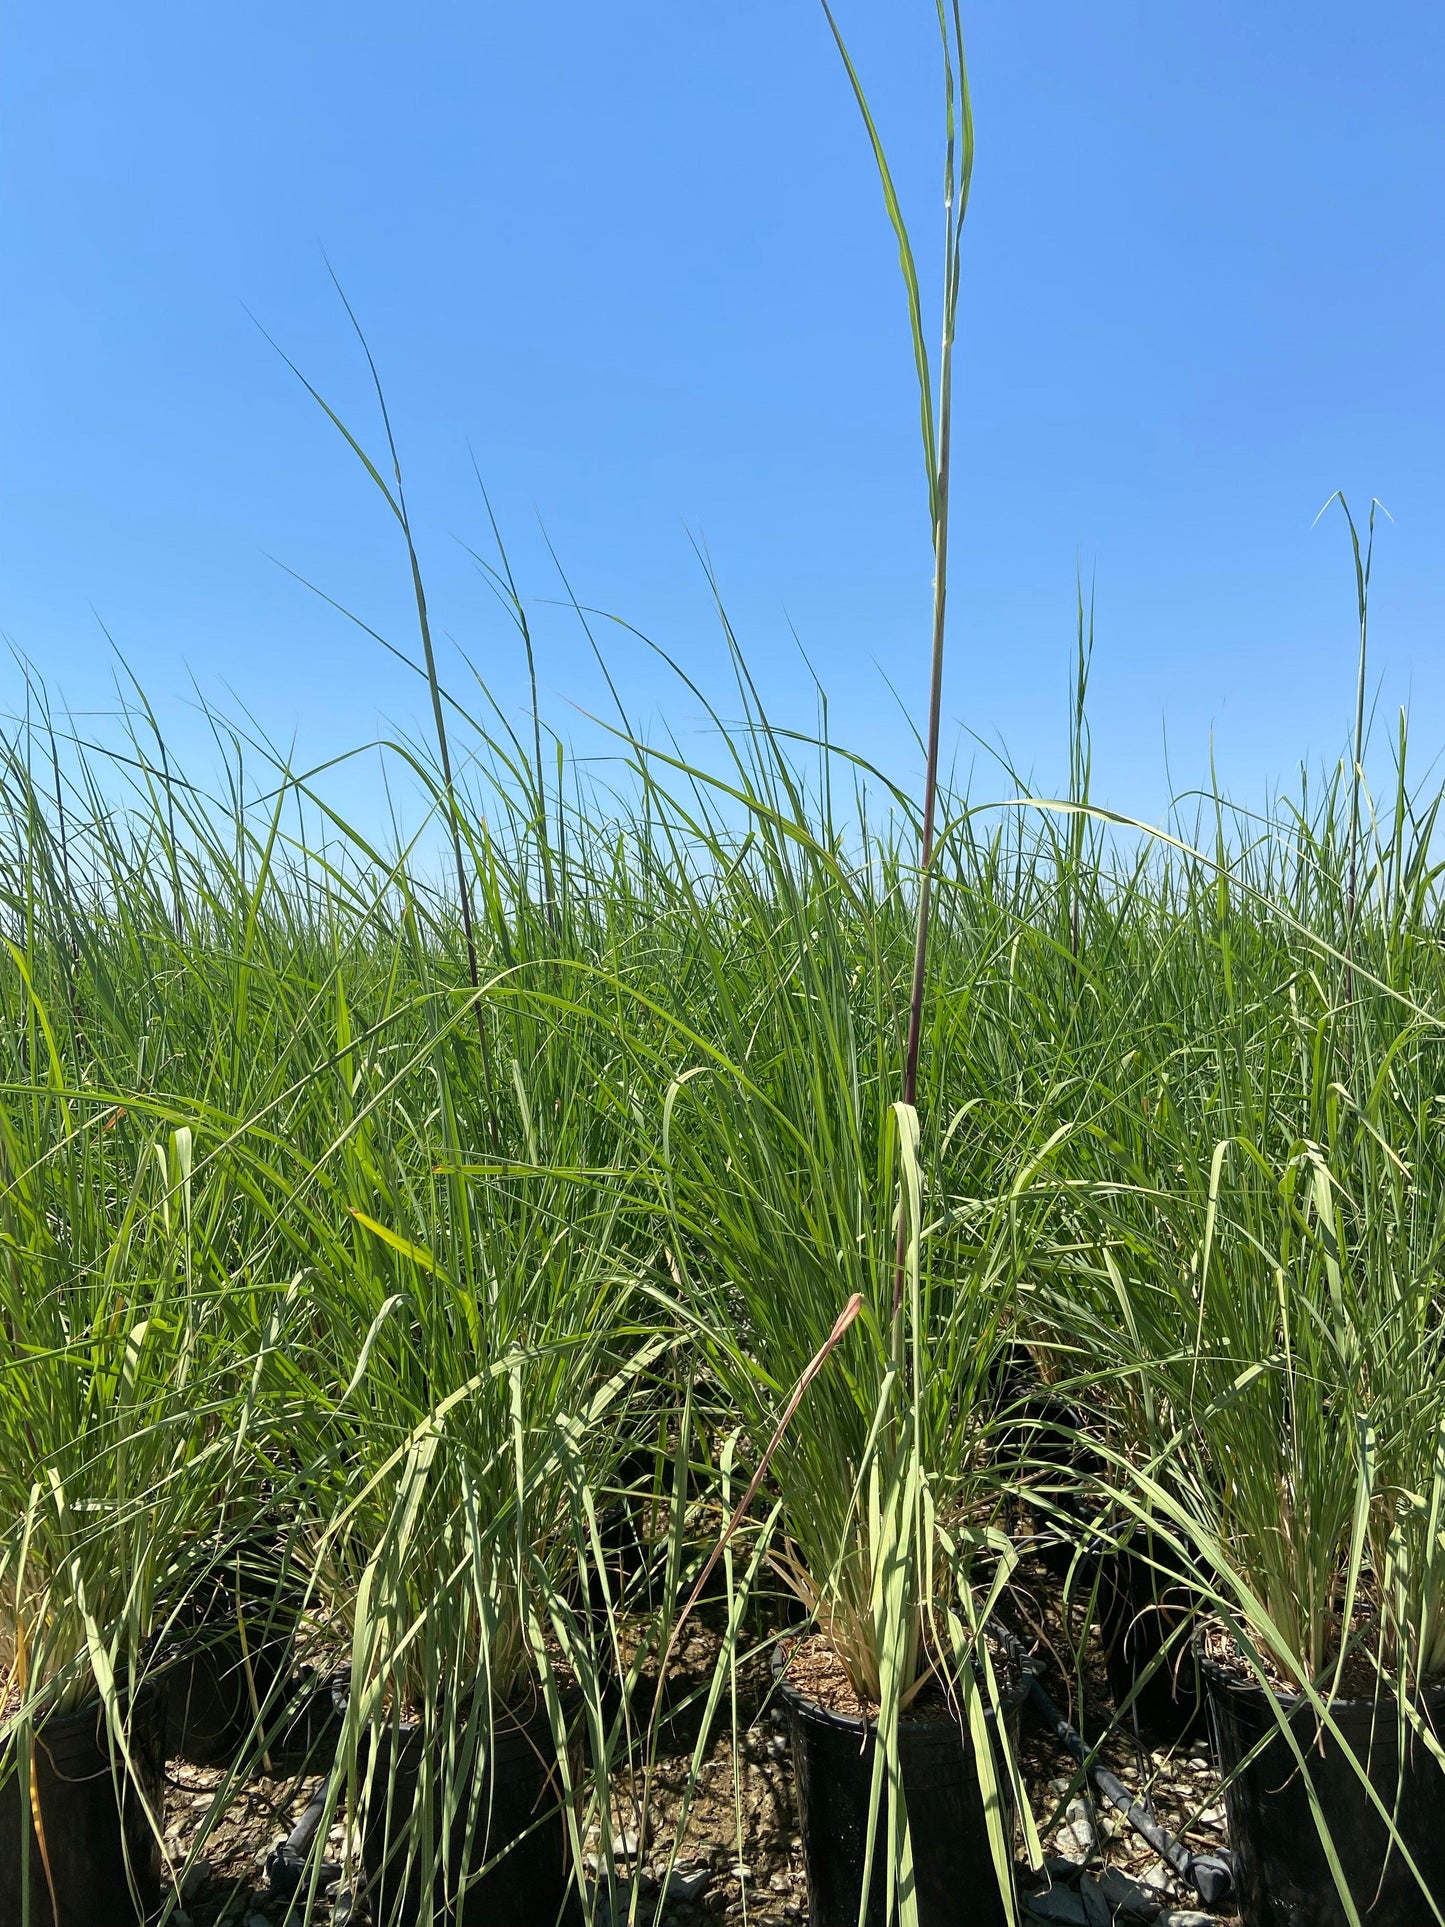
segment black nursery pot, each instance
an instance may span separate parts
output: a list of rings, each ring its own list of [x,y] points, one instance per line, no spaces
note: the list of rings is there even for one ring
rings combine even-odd
[[[254,1734],[257,1708],[266,1709],[289,1666],[291,1640],[257,1623],[243,1631],[232,1625],[198,1631],[169,1672],[168,1749],[170,1756],[201,1766],[229,1765],[237,1760]]]
[[[129,1778],[118,1753],[113,1764],[105,1712],[98,1702],[72,1714],[49,1716],[36,1727],[31,1744],[44,1853],[35,1830],[30,1788],[12,1756],[0,1792],[0,1924],[9,1927],[116,1927],[145,1920],[159,1908],[162,1896],[162,1851],[150,1817],[163,1814],[166,1749],[165,1690],[148,1682],[130,1704],[125,1727],[136,1778]],[[22,1908],[26,1861],[29,1875],[29,1914]],[[54,1909],[46,1873],[47,1862],[54,1887]]]
[[[898,1724],[901,1766],[913,1851],[920,1927],[1005,1927],[1007,1915],[998,1889],[970,1736],[955,1718],[942,1713],[937,1717],[905,1715]],[[783,1640],[774,1653],[774,1676],[789,1720],[811,1927],[858,1927],[867,1841],[867,1820],[877,1735],[871,1721],[831,1712],[804,1696],[788,1680],[784,1671],[791,1642]],[[865,1927],[885,1927],[887,1881],[886,1812],[880,1809]],[[1005,1702],[1005,1719],[1013,1727],[1027,1687],[1019,1686]],[[992,1709],[987,1719],[999,1753]]]
[[[167,1639],[173,1655],[168,1660],[169,1706],[168,1755],[200,1766],[233,1765],[256,1734],[256,1714],[260,1709],[265,1727],[275,1727],[283,1713],[284,1683],[290,1673],[301,1618],[302,1592],[266,1567],[264,1545],[254,1564],[235,1570],[228,1564],[210,1575],[186,1602]]]
[[[1087,1437],[1085,1414],[1056,1388],[1040,1379],[1034,1365],[1022,1348],[1014,1347],[994,1369],[993,1378],[998,1404],[998,1419],[993,1448],[994,1463],[1007,1474],[1014,1489],[1013,1503],[1032,1498],[1050,1525],[1035,1542],[1036,1554],[1050,1571],[1062,1578],[1072,1568],[1078,1538],[1093,1507],[1089,1494],[1090,1484],[1103,1471],[1103,1462]]]
[[[1348,1918],[1332,1877],[1297,1760],[1280,1729],[1271,1699],[1258,1684],[1243,1684],[1205,1657],[1201,1665],[1213,1738],[1220,1768],[1228,1774],[1264,1738],[1268,1744],[1226,1788],[1225,1801],[1243,1927],[1343,1927]],[[1430,1915],[1417,1882],[1336,1737],[1321,1725],[1309,1701],[1300,1695],[1282,1703],[1299,1746],[1356,1908],[1365,1927],[1419,1927]],[[1408,1721],[1401,1762],[1398,1706],[1393,1699],[1336,1701],[1330,1712],[1392,1820],[1433,1902],[1445,1909],[1445,1773]],[[1420,1717],[1440,1741],[1445,1741],[1444,1685],[1426,1693]]]
[[[495,1858],[498,1863],[468,1885],[460,1900],[447,1903],[439,1870],[431,1897],[435,1922],[467,1927],[556,1927],[570,1893],[571,1869],[556,1748],[545,1707],[540,1700],[528,1716],[508,1724],[505,1714],[497,1713],[490,1752],[480,1770],[482,1778],[470,1842],[466,1811],[453,1818],[446,1860],[449,1883],[455,1893],[459,1868],[473,1872]],[[423,1737],[418,1725],[379,1727],[370,1742],[375,1754],[370,1805],[362,1829],[362,1859],[366,1893],[375,1927],[409,1927],[421,1910],[421,1867],[408,1864],[406,1828],[416,1804]],[[440,1848],[443,1821],[437,1815],[435,1837]]]
[[[1155,1746],[1181,1744],[1203,1733],[1206,1708],[1193,1636],[1199,1610],[1180,1583],[1172,1582],[1150,1561],[1147,1544],[1140,1550],[1127,1544],[1097,1560],[1097,1612],[1108,1680],[1117,1707],[1128,1706],[1142,1739]]]
[[[189,1647],[168,1671],[169,1701],[167,1757],[206,1767],[258,1766],[265,1761],[282,1775],[324,1770],[330,1763],[340,1731],[340,1717],[335,1709],[330,1682],[308,1667],[293,1668],[293,1645],[283,1637],[243,1642],[239,1634],[229,1631]]]

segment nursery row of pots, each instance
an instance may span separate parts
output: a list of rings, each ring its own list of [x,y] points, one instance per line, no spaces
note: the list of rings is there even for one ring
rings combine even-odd
[[[29,1739],[28,1757],[0,1788],[0,1921],[59,1927],[117,1927],[159,1919],[169,1891],[161,1834],[168,1761],[236,1767],[252,1734],[248,1682],[225,1641],[188,1656],[174,1671],[149,1680],[109,1718],[100,1704],[42,1720]],[[562,1916],[570,1886],[570,1867],[551,1729],[541,1708],[524,1717],[501,1716],[472,1738],[480,1819],[460,1811],[453,1819],[444,1859],[474,1875],[464,1904],[447,1906],[439,1879],[432,1898],[439,1920],[494,1921],[501,1927],[549,1927]],[[414,1921],[423,1908],[405,1821],[416,1801],[421,1735],[416,1725],[383,1725],[369,1736],[364,1758],[376,1790],[360,1832],[359,1885],[377,1922]],[[264,1751],[272,1771],[328,1773],[345,1709],[344,1678],[322,1683],[301,1677],[286,1696],[288,1710]]]
[[[1342,1867],[1352,1904],[1371,1927],[1416,1927],[1433,1904],[1445,1907],[1445,1785],[1438,1760],[1445,1741],[1445,1686],[1435,1687],[1404,1710],[1390,1694],[1313,1704],[1306,1695],[1276,1693],[1207,1655],[1193,1612],[1176,1587],[1160,1588],[1151,1565],[1126,1550],[1099,1563],[1107,1598],[1099,1625],[1113,1693],[1154,1749],[1184,1745],[1204,1728],[1224,1784],[1234,1898],[1246,1927],[1343,1927],[1349,1917],[1331,1866]],[[899,1755],[910,1820],[920,1927],[953,1927],[963,1918],[984,1927],[1006,1922],[1005,1905],[993,1888],[983,1797],[965,1726],[937,1710],[901,1722]],[[860,1916],[874,1737],[865,1721],[828,1712],[788,1685],[781,1653],[777,1676],[791,1728],[812,1921],[823,1927],[854,1927]],[[987,1724],[995,1747],[1012,1743],[1027,1700],[1020,1683],[1001,1702],[1005,1740],[991,1707]],[[866,1927],[883,1927],[886,1917],[883,1835],[879,1830]]]
[[[1388,1689],[1356,1698],[1273,1691],[1241,1664],[1223,1664],[1206,1649],[1199,1610],[1184,1587],[1163,1577],[1154,1559],[1126,1547],[1096,1563],[1099,1623],[1110,1690],[1143,1741],[1153,1747],[1182,1745],[1206,1733],[1223,1782],[1235,1898],[1246,1927],[1331,1927],[1348,1919],[1331,1863],[1342,1869],[1352,1902],[1365,1922],[1402,1924],[1421,1920],[1432,1899],[1445,1904],[1445,1787],[1437,1750],[1445,1740],[1445,1685],[1428,1689],[1404,1709]]]
[[[1360,1920],[1374,1927],[1413,1927],[1429,1902],[1445,1900],[1445,1791],[1437,1761],[1445,1736],[1445,1686],[1433,1689],[1404,1711],[1389,1694],[1312,1704],[1307,1695],[1275,1693],[1205,1651],[1198,1611],[1180,1585],[1163,1582],[1155,1562],[1126,1546],[1092,1561],[1099,1630],[1114,1700],[1151,1747],[1183,1745],[1207,1730],[1225,1789],[1234,1892],[1245,1927],[1331,1927],[1348,1919],[1331,1863],[1340,1868]],[[260,1703],[276,1708],[263,1751],[272,1771],[329,1771],[346,1708],[344,1675],[324,1681],[293,1665],[288,1634],[257,1613],[251,1639],[223,1630],[189,1646],[108,1717],[100,1704],[43,1719],[30,1736],[27,1761],[0,1790],[0,1921],[95,1927],[158,1918],[166,1896],[159,1827],[168,1758],[229,1767],[251,1757]],[[380,1724],[362,1752],[372,1791],[359,1836],[359,1881],[376,1921],[449,1920],[477,1927],[555,1927],[573,1904],[573,1874],[554,1733],[541,1703],[458,1731],[464,1784],[475,1797],[433,1828],[436,1863],[452,1870],[423,1903],[416,1845],[405,1824],[416,1802],[422,1735],[417,1725]],[[773,1687],[788,1724],[812,1927],[883,1927],[888,1917],[886,1795],[876,1814],[868,1905],[862,1908],[878,1733],[870,1718],[822,1705],[788,1675],[798,1636],[784,1634],[774,1645]],[[977,1927],[1005,1927],[1008,1913],[995,1881],[983,1792],[968,1730],[957,1708],[937,1693],[899,1719],[897,1764],[907,1804],[919,1927],[954,1927],[964,1916]],[[1009,1804],[1006,1756],[1015,1745],[1028,1701],[1027,1664],[984,1716],[1005,1809]]]

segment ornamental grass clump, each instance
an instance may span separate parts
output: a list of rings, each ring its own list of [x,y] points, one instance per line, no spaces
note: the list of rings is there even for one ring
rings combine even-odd
[[[0,1159],[0,1649],[0,1808],[5,1818],[0,1890],[22,1927],[68,1909],[80,1877],[65,1855],[78,1826],[99,1860],[112,1853],[112,1880],[130,1882],[136,1915],[154,1906],[165,1864],[161,1835],[167,1658],[173,1630],[260,1509],[257,1473],[244,1439],[254,1394],[227,1343],[231,1326],[204,1264],[190,1131],[151,1134],[58,1080],[6,1115]],[[101,1901],[120,1910],[126,1902],[113,1891]]]
[[[1342,1084],[1319,1091],[1318,1136],[1299,1137],[1272,1156],[1248,1138],[1221,1140],[1190,1193],[1153,1199],[1154,1240],[1132,1233],[1110,1241],[1099,1280],[1059,1315],[1079,1334],[1115,1429],[1100,1442],[1111,1462],[1105,1481],[1126,1515],[1146,1520],[1195,1565],[1196,1582],[1258,1677],[1324,1696],[1369,1697],[1378,1687],[1407,1698],[1445,1670],[1440,1621],[1441,1429],[1445,1419],[1439,1316],[1441,1227],[1430,1102],[1408,1134],[1393,1103],[1357,1107]],[[1405,1069],[1403,1041],[1391,1075]]]
[[[615,1588],[597,1526],[607,1493],[650,1414],[649,1379],[670,1341],[640,1323],[636,1264],[619,1229],[620,1195],[601,1173],[589,1187],[576,1171],[569,1115],[533,1084],[541,1118],[515,1131],[515,1162],[427,1142],[432,1168],[376,1145],[344,1169],[338,1201],[350,1190],[347,1272],[335,1275],[300,1366],[312,1379],[299,1453],[308,1470],[317,1604],[331,1633],[346,1638],[345,1710],[332,1802],[348,1804],[400,1869],[386,1888],[394,1907],[407,1889],[443,1913],[512,1842],[488,1838],[486,1775],[497,1746],[515,1729],[536,1729],[550,1747],[556,1801],[566,1799],[569,1859],[579,1861],[593,1767],[600,1786],[619,1743],[613,1683],[627,1671],[618,1647]],[[513,1124],[527,1118],[520,1080]],[[537,1161],[545,1155],[565,1167],[560,1177]]]
[[[1402,728],[1393,797],[1376,811],[1356,771],[1342,769],[1318,797],[1279,804],[1274,821],[1231,845],[1222,803],[1211,856],[1178,840],[1135,897],[1137,921],[1160,934],[1126,1053],[1095,1084],[1096,1123],[1071,1141],[1078,1187],[1071,1221],[1098,1261],[1033,1296],[1059,1370],[1079,1369],[1098,1422],[1093,1441],[1111,1461],[1103,1486],[1118,1515],[1156,1524],[1260,1668],[1297,1689],[1335,1694],[1364,1667],[1406,1697],[1441,1670],[1435,1540],[1439,1511],[1439,1280],[1444,1196],[1438,1135],[1440,1071],[1445,1042],[1432,843],[1439,798],[1411,790]]]
[[[887,1906],[919,1918],[899,1727],[926,1693],[942,1695],[970,1736],[998,1886],[1012,1907],[1012,1813],[1028,1807],[1003,1797],[1013,1761],[991,1735],[986,1709],[999,1703],[986,1622],[1012,1568],[1011,1547],[998,1526],[982,1433],[1024,1234],[1030,1130],[1011,1115],[996,1136],[976,1133],[966,1105],[951,1119],[923,1046],[934,1033],[928,1000],[948,566],[952,359],[974,136],[958,12],[940,7],[946,104],[945,236],[941,354],[935,391],[914,254],[878,131],[841,34],[828,16],[868,133],[902,266],[919,385],[933,562],[930,688],[916,854],[866,838],[854,858],[830,821],[831,745],[822,743],[821,818],[783,751],[734,646],[744,724],[722,734],[735,769],[714,780],[632,744],[654,811],[683,816],[654,773],[671,765],[694,789],[685,821],[706,825],[741,807],[732,836],[703,831],[698,917],[738,932],[752,968],[743,978],[719,949],[698,951],[701,1016],[668,999],[676,1070],[660,1102],[658,1171],[676,1293],[668,1298],[739,1421],[757,1470],[747,1496],[766,1495],[770,1555],[875,1735],[862,1889],[870,1889],[878,1817],[885,1816]]]
[[[244,1396],[217,1350],[222,1327],[193,1261],[191,1135],[185,1129],[140,1147],[115,1138],[123,1126],[112,1104],[36,1090],[30,1118],[40,1142],[58,1142],[58,1149],[33,1155],[9,1113],[4,1136],[0,1337],[4,1578],[0,1582],[7,1721],[72,1710],[97,1696],[111,1706],[135,1691],[154,1659],[153,1640],[164,1603],[182,1593],[215,1549],[215,1527],[228,1497],[248,1484],[234,1431]]]

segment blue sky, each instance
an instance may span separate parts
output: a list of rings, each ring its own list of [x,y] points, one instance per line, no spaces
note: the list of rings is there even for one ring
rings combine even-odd
[[[561,595],[538,518],[582,600],[626,616],[711,685],[723,686],[718,628],[692,542],[705,543],[737,632],[782,720],[812,715],[794,628],[829,687],[835,732],[907,777],[918,763],[888,684],[922,706],[930,565],[910,359],[891,242],[856,115],[815,0],[577,2],[254,0],[245,9],[60,0],[9,15],[0,107],[5,283],[0,624],[77,711],[111,702],[110,630],[183,753],[205,754],[190,682],[318,757],[426,717],[408,676],[277,566],[278,558],[403,644],[410,641],[405,564],[380,500],[259,331],[258,321],[373,444],[376,416],[323,250],[365,324],[390,396],[438,625],[483,665],[506,712],[520,719],[526,691],[516,642],[461,543],[485,544],[474,451],[536,615],[548,719],[587,750],[600,679]],[[1384,709],[1409,700],[1423,761],[1445,741],[1445,116],[1445,12],[1428,0],[1394,6],[975,0],[965,8],[979,144],[964,263],[948,706],[950,740],[1003,739],[1046,788],[1060,781],[1076,563],[1099,585],[1093,733],[1099,796],[1149,815],[1163,805],[1166,737],[1176,784],[1203,774],[1212,743],[1224,779],[1244,795],[1345,743],[1354,693],[1353,587],[1342,524],[1313,519],[1332,489],[1385,502],[1372,625]],[[927,0],[839,0],[927,261],[932,259],[940,162],[935,29]],[[608,653],[639,713],[692,731],[698,709],[620,629]],[[18,701],[19,675],[0,668],[0,709]]]

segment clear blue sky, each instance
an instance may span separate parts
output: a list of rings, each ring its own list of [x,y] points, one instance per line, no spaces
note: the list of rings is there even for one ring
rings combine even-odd
[[[188,678],[319,756],[425,712],[405,674],[275,566],[278,557],[402,642],[409,641],[405,564],[379,499],[250,319],[252,314],[373,442],[365,372],[323,265],[325,250],[370,333],[396,420],[439,625],[487,664],[504,706],[520,716],[525,692],[515,640],[457,541],[486,532],[467,449],[475,449],[537,613],[550,720],[585,744],[576,710],[602,698],[537,531],[540,514],[581,598],[623,614],[714,683],[722,656],[690,535],[706,542],[741,639],[785,719],[810,715],[790,622],[829,684],[837,732],[907,774],[916,762],[878,666],[922,705],[930,566],[910,362],[892,245],[854,109],[815,0],[661,1],[255,1],[241,8],[60,0],[8,14],[3,84],[3,631],[78,709],[104,706],[113,670],[102,619],[185,748],[198,742]],[[1245,793],[1346,741],[1354,675],[1353,592],[1342,525],[1311,522],[1334,488],[1393,512],[1379,544],[1373,634],[1386,706],[1409,698],[1425,755],[1445,743],[1445,11],[1433,0],[1391,6],[972,0],[966,11],[979,143],[965,264],[948,715],[1058,782],[1076,559],[1099,581],[1094,716],[1098,793],[1124,808],[1159,809],[1165,728],[1177,781],[1203,772],[1212,734],[1224,778]],[[935,240],[939,118],[931,0],[839,0],[927,257]],[[618,676],[644,711],[690,728],[697,709],[619,635]],[[14,708],[19,678],[4,665],[0,708]]]

